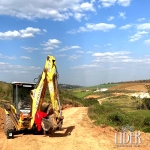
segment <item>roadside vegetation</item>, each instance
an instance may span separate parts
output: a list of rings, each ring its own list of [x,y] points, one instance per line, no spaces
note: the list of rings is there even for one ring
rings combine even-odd
[[[89,107],[88,115],[92,120],[96,120],[94,122],[95,125],[100,125],[111,126],[115,128],[117,130],[121,129],[121,127],[126,125],[133,126],[135,130],[139,130],[145,132],[150,132],[150,106],[150,99],[143,99],[140,108],[139,105],[139,101],[142,101],[138,99],[140,98],[133,98],[129,96],[123,96],[112,97],[104,100],[102,103],[102,105],[95,104]],[[142,107],[145,103],[145,100],[148,101],[148,107]]]

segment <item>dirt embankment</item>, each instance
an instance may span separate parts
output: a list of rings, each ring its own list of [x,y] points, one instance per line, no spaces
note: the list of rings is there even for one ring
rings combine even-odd
[[[64,110],[63,109],[64,121],[63,127],[61,131],[58,131],[48,136],[42,135],[37,135],[27,134],[25,135],[21,134],[15,135],[15,139],[6,139],[6,137],[2,131],[0,131],[0,150],[17,150],[15,149],[24,150],[51,150],[49,149],[58,150],[58,149],[65,150],[111,150],[115,149],[120,150],[128,150],[126,149],[135,150],[149,150],[150,148],[150,144],[149,142],[150,136],[149,134],[141,133],[141,138],[142,142],[140,146],[141,147],[117,147],[117,146],[114,141],[115,130],[113,128],[109,127],[95,127],[92,123],[92,121],[88,118],[87,114],[88,108],[84,107],[71,107],[73,108],[68,108]]]
[[[4,123],[3,119],[4,115],[4,111],[0,106],[0,130],[4,129]]]

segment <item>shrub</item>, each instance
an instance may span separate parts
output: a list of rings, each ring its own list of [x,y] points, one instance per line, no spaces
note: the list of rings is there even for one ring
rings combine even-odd
[[[150,133],[150,127],[147,127],[143,129],[143,132],[148,133]]]
[[[8,100],[10,99],[6,96],[4,96],[4,100]]]
[[[144,121],[144,125],[148,125],[149,127],[150,123],[150,116],[149,116],[145,118]]]
[[[124,117],[123,116],[120,112],[117,112],[113,113],[108,116],[108,120],[109,120],[117,124],[118,125],[124,124],[123,123]]]
[[[100,103],[96,100],[98,99],[92,98],[88,98],[90,99],[83,100],[81,101],[84,106],[87,107],[88,107],[94,104],[98,104]]]
[[[143,100],[140,108],[145,109],[149,109],[150,111],[150,98],[144,98]]]

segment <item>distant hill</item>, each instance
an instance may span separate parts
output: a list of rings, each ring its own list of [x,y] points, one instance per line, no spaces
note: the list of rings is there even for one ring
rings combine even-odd
[[[108,84],[114,84],[127,83],[150,83],[150,79],[142,79],[144,80],[139,80],[127,81],[113,82],[105,83]]]
[[[62,89],[70,89],[81,88],[83,86],[76,85],[64,84],[58,84],[58,87]]]

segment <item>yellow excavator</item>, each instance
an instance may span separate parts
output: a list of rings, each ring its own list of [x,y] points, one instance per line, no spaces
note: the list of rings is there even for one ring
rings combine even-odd
[[[41,131],[46,134],[52,131],[54,132],[62,127],[64,118],[62,114],[61,104],[60,104],[58,88],[58,74],[56,64],[56,60],[54,56],[52,56],[48,55],[46,61],[45,66],[43,70],[41,75],[39,77],[37,83],[15,82],[12,83],[12,90],[13,88],[12,95],[13,95],[11,103],[4,104],[4,108],[5,112],[4,117],[4,131],[7,137],[7,139],[14,138],[14,136],[17,131],[22,131],[22,132],[30,130],[33,131]],[[48,102],[44,102],[44,98],[47,87],[48,87],[50,95],[50,101]],[[43,116],[39,116],[40,114],[44,114]],[[39,130],[40,125],[41,129]]]

